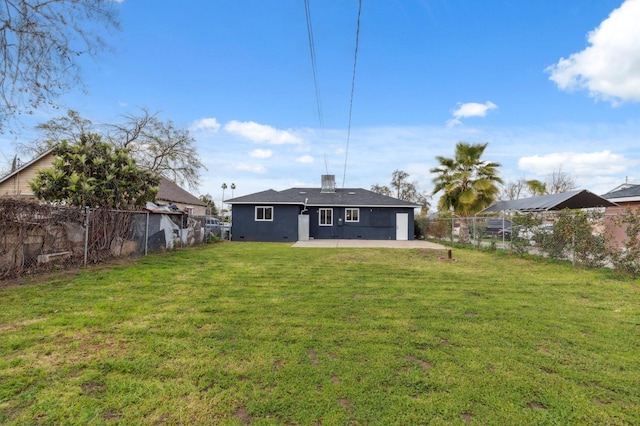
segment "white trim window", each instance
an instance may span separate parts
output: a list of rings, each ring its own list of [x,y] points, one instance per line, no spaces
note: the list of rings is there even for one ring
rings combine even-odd
[[[320,208],[319,211],[319,225],[322,226],[332,226],[333,224],[333,209],[331,208]]]
[[[255,209],[255,221],[273,221],[273,206],[256,206]]]
[[[345,211],[345,222],[359,222],[359,208],[346,208]]]

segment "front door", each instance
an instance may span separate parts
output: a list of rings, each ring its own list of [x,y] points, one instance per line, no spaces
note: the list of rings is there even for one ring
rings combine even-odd
[[[408,213],[396,213],[396,240],[408,240]]]

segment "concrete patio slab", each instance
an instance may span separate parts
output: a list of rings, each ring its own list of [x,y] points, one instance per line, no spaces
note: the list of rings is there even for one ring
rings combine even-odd
[[[394,248],[423,249],[446,250],[446,246],[422,240],[410,240],[406,241],[390,240],[371,240],[337,239],[314,239],[306,241],[298,241],[291,247],[314,248],[372,248],[376,247],[381,248]]]

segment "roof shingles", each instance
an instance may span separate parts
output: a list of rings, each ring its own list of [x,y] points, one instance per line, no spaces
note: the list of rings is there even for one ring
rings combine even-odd
[[[419,207],[419,205],[409,201],[401,200],[359,188],[352,188],[336,189],[335,192],[323,192],[318,188],[291,188],[286,190],[280,191],[269,190],[227,200],[224,202],[230,204],[254,204],[261,203],[284,204],[293,204],[313,206],[355,206],[386,207]]]
[[[640,185],[631,185],[627,187],[616,191],[613,191],[602,195],[602,197],[609,200],[614,199],[619,199],[636,197],[640,197]]]
[[[156,199],[159,201],[174,202],[199,206],[206,206],[206,204],[198,198],[183,189],[173,182],[163,177],[162,176]]]

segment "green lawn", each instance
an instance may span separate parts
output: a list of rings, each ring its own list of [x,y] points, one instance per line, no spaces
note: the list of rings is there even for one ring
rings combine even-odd
[[[383,249],[297,249],[285,244],[222,243],[142,258],[130,265],[86,269],[75,276],[59,275],[0,289],[0,423],[7,424],[293,424],[333,425],[354,424],[640,424],[640,287],[636,282],[615,278],[610,271],[575,270],[568,266],[454,248],[454,261],[441,260],[442,252]]]

